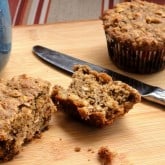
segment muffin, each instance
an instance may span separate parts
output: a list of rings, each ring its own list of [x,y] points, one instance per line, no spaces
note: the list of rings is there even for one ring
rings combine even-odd
[[[0,162],[5,161],[11,160],[15,155],[19,153],[22,148],[23,144],[31,140],[35,137],[39,137],[42,131],[48,128],[49,122],[50,121],[52,112],[56,109],[50,98],[49,92],[50,88],[50,83],[46,81],[39,79],[30,77],[26,75],[14,76],[11,80],[1,80],[0,83]]]
[[[68,88],[66,89],[58,85],[54,85],[52,92],[51,97],[53,101],[57,107],[57,110],[60,110],[78,120],[90,125],[97,127],[101,127],[112,124],[115,120],[127,113],[136,103],[140,102],[141,97],[137,90],[126,84],[120,81],[113,81],[111,77],[105,73],[99,73],[93,70],[85,65],[78,65],[74,67],[74,73],[72,77],[72,81]]]
[[[165,5],[160,5],[153,3],[137,0],[129,2],[125,2],[117,4],[113,9],[106,10],[103,14],[102,19],[105,32],[109,54],[111,58],[115,65],[122,69],[126,71],[137,73],[151,73],[159,71],[165,69]]]

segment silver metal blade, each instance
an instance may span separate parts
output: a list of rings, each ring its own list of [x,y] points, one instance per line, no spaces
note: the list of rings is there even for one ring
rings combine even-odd
[[[141,95],[145,98],[151,101],[156,102],[163,105],[165,105],[165,90],[158,87],[152,86],[150,85],[134,79],[120,74],[111,70],[107,69],[97,65],[78,59],[62,53],[49,49],[42,46],[37,45],[33,47],[33,52],[39,57],[45,61],[56,67],[68,72],[69,74],[73,74],[73,66],[77,64],[80,64],[87,65],[93,69],[99,72],[104,72],[110,75],[113,79],[114,80],[119,80],[124,82],[128,84],[138,90]],[[157,93],[155,92],[160,93],[160,98],[158,98],[158,100],[147,98],[148,94]],[[163,100],[163,104],[162,103]]]

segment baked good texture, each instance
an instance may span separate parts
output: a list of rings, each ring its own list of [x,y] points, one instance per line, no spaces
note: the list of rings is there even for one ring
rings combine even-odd
[[[58,110],[61,110],[70,115],[93,126],[102,127],[106,125],[112,124],[114,120],[120,116],[124,115],[126,113],[132,108],[135,103],[140,102],[141,97],[137,90],[122,82],[118,81],[113,81],[111,77],[105,73],[99,73],[93,70],[85,65],[76,65],[74,68],[74,73],[72,77],[72,81],[67,90],[58,85],[55,85],[52,90],[51,98],[56,105]]]
[[[106,147],[100,147],[98,151],[98,155],[100,162],[104,165],[112,165],[113,153]]]
[[[50,83],[46,81],[25,75],[16,76],[9,80],[1,80],[0,83],[0,161],[7,161],[12,159],[21,149],[23,144],[29,141],[34,137],[39,135],[44,130],[48,128],[49,120],[50,122],[52,112],[56,109],[50,97],[49,93],[50,87]]]
[[[98,158],[101,164],[106,165],[132,165],[134,164],[130,162],[125,154],[112,151],[107,146],[103,146],[99,148],[98,153]]]
[[[110,57],[114,63],[120,68],[130,72],[141,73],[151,73],[159,71],[165,69],[165,5],[161,5],[145,1],[135,0],[129,2],[125,2],[117,4],[113,9],[110,9],[104,12],[102,18],[104,28],[107,41],[107,45]]]

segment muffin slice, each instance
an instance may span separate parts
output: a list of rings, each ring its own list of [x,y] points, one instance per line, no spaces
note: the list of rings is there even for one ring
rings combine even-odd
[[[12,159],[20,150],[25,142],[30,141],[34,137],[39,135],[43,130],[47,129],[51,115],[51,114],[55,107],[52,102],[49,95],[50,83],[46,81],[29,77],[26,75],[19,75],[21,76],[14,77],[10,80],[6,81],[0,81],[0,161],[7,161]]]
[[[74,67],[74,73],[72,77],[72,81],[67,90],[62,87],[57,85],[53,87],[51,97],[53,101],[57,106],[57,110],[61,110],[74,117],[88,123],[88,124],[100,127],[107,125],[112,124],[114,120],[120,116],[124,115],[126,113],[132,108],[135,103],[140,102],[141,97],[137,90],[124,83],[120,81],[113,81],[111,77],[104,73],[99,73],[93,70],[92,70],[87,66],[79,65]]]

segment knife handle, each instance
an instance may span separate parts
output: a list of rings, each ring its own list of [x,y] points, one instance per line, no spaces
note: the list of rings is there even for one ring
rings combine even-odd
[[[165,106],[165,90],[160,88],[157,88],[151,92],[147,94],[141,96],[145,99],[162,105]]]

